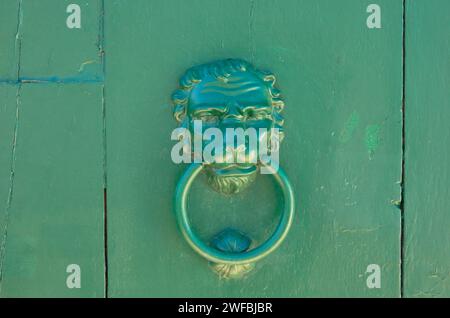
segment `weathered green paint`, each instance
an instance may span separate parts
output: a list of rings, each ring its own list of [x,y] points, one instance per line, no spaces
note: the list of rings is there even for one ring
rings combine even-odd
[[[19,0],[6,0],[0,2],[0,41],[1,45],[0,54],[0,82],[8,80],[17,80],[18,54],[19,51],[17,35],[18,31],[19,17]]]
[[[450,237],[450,195],[449,191],[450,169],[450,131],[449,127],[450,101],[449,95],[450,89],[450,25],[448,21],[449,1],[407,1],[406,14],[406,59],[405,164],[405,202],[404,273],[404,295],[408,297],[450,297],[450,282],[448,278],[450,269],[450,255],[448,248]]]
[[[370,30],[365,26],[367,1],[238,1],[136,1],[133,6],[121,1],[106,1],[106,88],[107,130],[109,295],[125,296],[400,296],[400,211],[394,203],[400,199],[401,151],[402,41],[402,1],[377,1],[383,9],[383,29]],[[180,236],[176,227],[171,200],[176,183],[184,167],[174,165],[170,158],[170,134],[174,126],[171,116],[170,95],[183,71],[189,66],[227,57],[244,58],[258,67],[276,72],[286,103],[286,136],[281,153],[281,162],[295,189],[298,215],[284,244],[270,257],[262,261],[247,278],[230,281],[220,280],[189,247]],[[202,180],[195,182],[190,207],[194,227],[207,239],[225,226],[236,224],[252,235],[261,239],[270,233],[277,221],[278,194],[269,178],[258,176],[257,186],[231,198],[224,198],[208,189]],[[382,289],[367,289],[365,269],[374,262],[382,268]]]
[[[72,81],[77,82],[102,79],[102,70],[101,45],[102,41],[101,22],[101,0],[85,0],[81,1],[63,0],[46,0],[32,1],[22,0],[22,20],[20,28],[21,47],[20,56],[20,77],[27,79],[32,79],[56,81]],[[66,25],[66,20],[69,15],[66,11],[67,6],[72,3],[77,3],[81,9],[81,29],[69,29]]]
[[[16,110],[15,85],[8,89],[4,105],[2,99],[2,125],[5,119],[5,128],[1,127],[2,137],[6,136],[6,145],[1,144],[2,150],[6,147],[6,156],[2,153],[0,158],[2,165],[1,178],[2,220],[2,254],[0,290],[0,297],[28,296],[45,297],[104,296],[103,229],[103,203],[102,88],[97,85],[60,85],[30,84],[19,87],[18,116],[16,121]],[[4,177],[11,183],[8,172],[11,166],[12,133],[17,122],[17,139],[13,164],[13,174],[12,200],[8,209],[8,223],[4,221]],[[81,289],[69,289],[66,285],[66,267],[70,264],[79,264],[82,272]],[[2,97],[6,91],[2,86]]]
[[[382,29],[366,29],[367,1],[246,0],[144,1],[105,0],[104,13],[101,1],[28,0],[6,0],[0,2],[0,230],[0,297],[24,296],[105,297],[103,186],[106,166],[108,194],[108,271],[110,296],[365,296],[400,296],[400,275],[406,297],[450,296],[447,250],[449,220],[448,207],[449,151],[445,148],[450,138],[447,122],[450,65],[447,16],[450,6],[445,0],[419,1],[406,0],[405,196],[401,205],[402,0],[377,0],[382,10]],[[172,200],[177,182],[185,167],[172,164],[170,134],[174,126],[170,96],[184,70],[193,65],[229,57],[246,59],[258,67],[275,72],[286,101],[286,138],[282,144],[281,163],[291,180],[298,204],[294,225],[284,244],[270,257],[261,261],[244,279],[222,280],[193,252],[179,234],[173,212]],[[274,230],[282,207],[279,191],[269,176],[258,176],[255,186],[229,198],[210,190],[204,176],[195,181],[191,190],[189,209],[195,229],[206,242],[224,227],[238,227],[261,242]],[[73,31],[66,27],[67,4],[78,3],[82,9],[82,29]],[[82,289],[66,288],[66,266],[73,263],[82,265]],[[372,263],[381,265],[382,289],[367,289],[365,268]],[[103,12],[106,19],[106,92],[102,91],[103,80]],[[403,274],[400,270],[401,206],[403,210]],[[66,84],[27,83],[29,79]],[[103,128],[106,120],[107,156]]]

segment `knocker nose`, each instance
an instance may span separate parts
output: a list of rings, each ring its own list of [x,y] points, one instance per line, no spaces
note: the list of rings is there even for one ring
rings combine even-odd
[[[245,154],[248,148],[248,145],[244,144],[239,144],[235,145],[225,145],[226,152],[227,156],[231,156],[233,161],[228,161],[234,163],[242,161],[241,157]]]
[[[227,103],[226,108],[226,113],[224,117],[223,116],[224,119],[235,120],[239,121],[242,119],[243,115],[243,113],[240,104],[235,100],[231,100]]]
[[[234,128],[234,126],[239,125],[237,126],[242,126],[242,122],[243,116],[239,114],[228,114],[222,117],[224,118],[222,119],[221,124],[227,126],[225,127],[226,129],[228,125],[229,128]]]

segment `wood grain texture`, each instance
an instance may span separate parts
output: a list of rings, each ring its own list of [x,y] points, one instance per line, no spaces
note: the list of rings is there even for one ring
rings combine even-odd
[[[400,296],[400,211],[396,205],[400,200],[401,156],[402,39],[402,1],[377,1],[383,9],[383,27],[379,31],[366,28],[367,1],[202,1],[191,1],[134,1],[132,6],[123,1],[106,1],[105,43],[107,50],[106,107],[107,111],[109,292],[111,296],[174,296],[245,297],[262,296],[291,297],[314,296]],[[285,243],[272,255],[258,264],[256,270],[243,280],[222,281],[208,268],[208,264],[189,248],[178,232],[173,214],[172,198],[176,183],[184,167],[174,165],[170,158],[170,132],[177,126],[171,115],[170,96],[184,70],[196,64],[227,57],[245,58],[260,68],[274,71],[286,100],[286,141],[282,144],[281,162],[292,182],[298,203],[294,225]],[[257,187],[227,200],[213,195],[199,179],[190,202],[194,225],[206,238],[217,229],[234,222],[255,235],[265,235],[274,221],[277,203],[268,178],[259,177]],[[365,268],[374,262],[382,268],[382,289],[367,289]],[[209,196],[206,202],[197,200],[205,192]]]
[[[449,183],[450,177],[450,150],[448,146],[450,142],[449,120],[450,116],[450,50],[448,14],[450,7],[449,1],[407,1],[406,10],[406,97],[405,130],[405,210],[404,267],[405,297],[450,297],[450,255],[448,250],[450,219],[449,215],[450,197]]]
[[[0,297],[72,297],[76,296],[99,297],[104,296],[103,227],[103,202],[102,91],[99,85],[62,85],[28,84],[20,86],[18,101],[17,140],[13,165],[14,176],[8,223],[2,222],[2,228],[7,227],[7,236],[2,236],[3,255],[1,270]],[[15,85],[9,87],[8,103],[2,104],[1,133],[6,137],[6,144],[0,147],[7,150],[6,158],[1,154],[0,158],[2,166],[11,167],[11,132],[15,116],[15,90],[19,86]],[[81,268],[81,289],[69,289],[66,285],[66,267],[70,264],[78,264]],[[8,172],[1,171],[0,193],[2,202],[2,213],[4,208],[4,176],[9,181]]]

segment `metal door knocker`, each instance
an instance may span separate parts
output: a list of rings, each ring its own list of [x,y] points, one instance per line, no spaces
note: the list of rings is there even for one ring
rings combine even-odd
[[[255,69],[250,63],[239,59],[227,59],[192,67],[180,78],[180,87],[173,93],[174,116],[180,125],[172,134],[172,138],[179,141],[179,146],[172,149],[172,159],[176,162],[190,163],[178,183],[175,193],[175,213],[178,224],[185,239],[196,252],[213,263],[213,268],[222,278],[240,277],[252,269],[255,262],[266,256],[277,248],[285,238],[292,223],[294,212],[294,197],[292,188],[285,173],[278,164],[279,144],[283,137],[283,118],[281,114],[284,104],[279,91],[275,86],[275,75]],[[284,206],[279,222],[274,232],[265,242],[258,246],[252,247],[252,239],[238,229],[228,228],[219,233],[209,242],[202,241],[191,228],[187,208],[188,193],[193,182],[200,172],[205,172],[210,187],[225,195],[232,195],[241,191],[251,185],[257,177],[258,173],[271,174],[279,186],[283,194]],[[180,156],[174,159],[175,154]]]

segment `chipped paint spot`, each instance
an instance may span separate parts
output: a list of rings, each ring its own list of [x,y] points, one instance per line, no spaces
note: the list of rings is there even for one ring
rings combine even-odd
[[[403,200],[391,200],[391,204],[392,204],[397,207],[400,208],[402,201]]]
[[[341,143],[345,143],[349,141],[352,137],[355,130],[358,126],[359,124],[360,118],[357,112],[353,111],[347,120],[339,136],[339,140]]]
[[[371,159],[379,145],[380,141],[380,126],[378,125],[370,125],[366,127],[365,136],[365,143],[367,150],[368,150],[370,159]]]
[[[78,70],[79,74],[80,73],[84,71],[84,68],[86,65],[96,63],[96,61],[94,60],[89,60],[87,61],[86,61],[82,63],[81,64]]]

